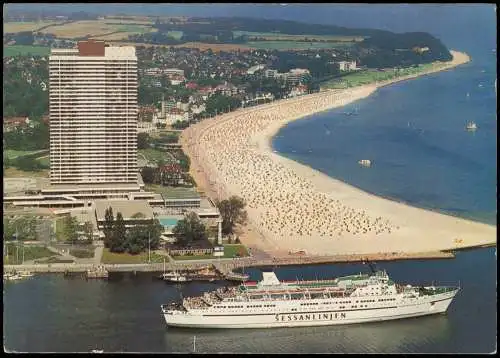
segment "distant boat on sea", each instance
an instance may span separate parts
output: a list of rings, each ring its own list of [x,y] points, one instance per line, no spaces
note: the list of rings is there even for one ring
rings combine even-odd
[[[471,121],[469,121],[466,126],[466,130],[471,131],[475,131],[477,128],[477,126],[475,122]]]
[[[365,159],[358,161],[359,164],[365,167],[370,167],[371,165],[371,161],[366,159]]]

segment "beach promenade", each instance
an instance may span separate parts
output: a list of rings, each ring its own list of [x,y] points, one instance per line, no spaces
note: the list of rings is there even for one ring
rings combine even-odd
[[[181,138],[183,149],[191,159],[193,176],[200,187],[212,198],[222,198],[237,194],[246,200],[249,219],[247,227],[242,230],[240,238],[244,244],[270,253],[276,257],[287,257],[289,251],[305,250],[308,256],[361,255],[396,252],[401,256],[412,253],[459,249],[496,243],[496,227],[409,206],[369,194],[342,182],[331,178],[311,168],[280,156],[272,151],[270,141],[280,128],[290,122],[323,111],[348,104],[371,95],[380,87],[426,74],[453,68],[470,60],[466,54],[452,51],[454,60],[434,66],[431,70],[419,74],[342,90],[331,90],[236,111],[203,121],[185,130]]]

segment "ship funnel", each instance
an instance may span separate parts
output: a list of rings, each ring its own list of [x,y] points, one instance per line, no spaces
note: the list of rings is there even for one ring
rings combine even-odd
[[[262,272],[263,276],[262,282],[261,280],[259,284],[261,286],[269,286],[280,285],[280,282],[274,272]]]

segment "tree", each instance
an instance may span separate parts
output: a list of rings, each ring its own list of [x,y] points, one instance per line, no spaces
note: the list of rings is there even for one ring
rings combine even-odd
[[[87,243],[89,244],[93,242],[94,235],[93,234],[93,226],[91,222],[88,221],[84,223],[83,227],[84,235],[87,239]]]
[[[104,239],[104,244],[106,248],[111,248],[113,229],[114,223],[114,219],[113,212],[111,207],[108,207],[105,212],[105,220],[103,225]]]
[[[241,224],[245,222],[247,218],[247,214],[244,209],[246,205],[245,201],[241,198],[237,196],[232,196],[229,198],[216,203],[220,213],[223,220],[222,225],[222,232],[225,234],[229,234],[233,233],[234,226],[237,224]]]
[[[152,184],[155,183],[155,174],[156,168],[148,167],[143,167],[141,170],[141,175],[144,182],[144,183],[148,184]]]
[[[191,212],[186,215],[184,219],[178,221],[176,225],[172,231],[176,238],[179,245],[183,246],[187,246],[191,245],[195,241],[206,240],[207,238],[205,227],[201,221],[196,213]]]
[[[126,233],[127,233],[124,221],[121,212],[118,212],[116,216],[116,220],[114,221],[112,230],[111,239],[110,252],[116,252],[120,253],[126,251],[126,244],[125,246],[126,239]]]
[[[76,243],[78,240],[78,222],[76,218],[71,216],[68,216],[64,218],[63,223],[64,230],[63,230],[66,241],[72,244]]]
[[[126,238],[125,249],[128,253],[133,254],[137,254],[149,248],[152,250],[158,249],[160,242],[160,238],[163,231],[163,226],[155,219],[145,224],[137,225],[128,230]],[[138,213],[133,216],[138,217],[143,216],[142,214]]]
[[[150,136],[146,133],[139,133],[137,137],[137,148],[140,149],[145,149],[149,148],[150,140]]]

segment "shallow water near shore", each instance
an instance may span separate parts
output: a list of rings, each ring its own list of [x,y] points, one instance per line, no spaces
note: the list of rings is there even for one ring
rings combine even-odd
[[[386,270],[395,281],[413,284],[427,284],[460,285],[462,289],[450,306],[447,314],[388,322],[338,326],[277,329],[219,330],[166,328],[159,305],[181,298],[176,286],[155,279],[153,274],[111,273],[110,281],[86,280],[53,274],[40,275],[28,280],[6,284],[4,288],[4,348],[20,352],[87,352],[97,348],[109,352],[190,352],[196,335],[196,352],[312,353],[329,352],[361,353],[464,352],[491,352],[495,349],[496,335],[496,263],[495,247],[459,252],[454,260],[425,260],[376,263],[377,268]],[[277,276],[284,280],[325,278],[370,271],[365,264],[336,264],[281,267],[275,269]],[[220,287],[224,282],[211,283],[189,283],[178,286],[184,297]],[[252,280],[261,279],[259,269],[248,269]]]

